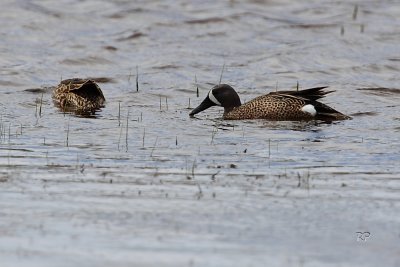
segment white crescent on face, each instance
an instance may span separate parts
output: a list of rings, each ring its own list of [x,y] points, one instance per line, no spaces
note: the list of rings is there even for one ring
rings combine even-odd
[[[214,90],[210,90],[208,96],[211,101],[217,105],[221,106],[221,104],[215,97],[212,92]]]

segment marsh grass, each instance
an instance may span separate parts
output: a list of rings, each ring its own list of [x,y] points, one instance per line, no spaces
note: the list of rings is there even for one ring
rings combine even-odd
[[[136,90],[138,93],[139,89],[139,79],[138,66],[136,66]]]
[[[211,137],[211,143],[209,144],[214,144],[214,138],[218,130],[218,127],[216,126],[214,126],[213,130],[212,128]]]
[[[8,144],[12,143],[11,142],[11,124],[9,124],[8,127]]]
[[[153,154],[157,144],[158,140],[158,135],[155,140],[155,142],[152,148],[150,155],[150,157],[153,157]]]
[[[5,143],[6,136],[5,129],[6,127],[4,122],[0,121],[0,144]]]
[[[117,146],[119,152],[120,150],[120,144],[122,135],[123,125],[121,125],[120,128],[119,136],[118,141],[118,145]]]
[[[306,174],[302,176],[298,171],[297,176],[298,182],[297,187],[299,188],[303,188],[307,190],[307,191],[309,195],[310,187],[310,182],[311,174],[310,176],[310,171],[309,168],[307,174]]]
[[[69,147],[69,133],[70,129],[69,125],[70,121],[68,118],[67,126],[66,141],[66,147]]]
[[[121,103],[119,100],[118,105],[118,126],[122,125],[121,124]]]
[[[225,63],[224,63],[221,70],[219,82],[218,84],[221,84],[224,71],[225,67]]]
[[[128,110],[126,120],[126,129],[125,138],[126,148],[126,152],[128,152],[128,137],[129,121],[129,114],[130,112],[128,108]]]
[[[353,10],[352,19],[355,20],[357,19],[358,11],[358,5],[355,5]]]
[[[143,128],[143,132],[142,143],[142,148],[146,147],[145,146],[145,137],[146,133],[145,128]]]
[[[40,100],[39,113],[39,117],[42,117],[42,112],[43,98],[43,94],[42,92]]]
[[[199,89],[197,80],[197,76],[195,74],[195,78],[196,92],[196,96],[199,97]]]
[[[196,184],[198,188],[198,192],[196,194],[197,199],[200,200],[203,196],[203,191],[199,182],[196,182]]]
[[[192,173],[192,177],[194,180],[195,176],[195,169],[197,165],[196,158],[195,158],[193,162],[191,170]]]
[[[4,141],[3,140],[3,134],[4,124],[2,119],[2,115],[0,118],[0,142]]]

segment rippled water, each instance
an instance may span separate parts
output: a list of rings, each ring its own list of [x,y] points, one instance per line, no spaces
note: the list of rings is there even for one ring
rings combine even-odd
[[[400,243],[400,166],[399,72],[400,68],[400,6],[397,1],[114,1],[52,1],[4,0],[0,13],[0,131],[0,258],[3,266],[375,266],[400,266]],[[188,113],[220,79],[235,87],[244,102],[274,89],[294,89],[298,81],[301,88],[326,85],[336,91],[323,101],[344,113],[352,116],[353,120],[324,124],[311,122],[221,121],[222,110],[214,107],[190,119]],[[52,103],[51,90],[60,80],[74,77],[91,77],[97,79],[107,100],[105,107],[91,119],[60,112]]]

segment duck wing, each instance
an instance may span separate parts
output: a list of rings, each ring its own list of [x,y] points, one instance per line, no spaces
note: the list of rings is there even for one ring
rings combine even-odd
[[[301,99],[307,101],[315,101],[324,97],[328,94],[334,92],[334,90],[328,91],[324,91],[324,89],[329,88],[326,86],[324,87],[318,87],[312,88],[296,91],[283,91],[271,92],[270,95],[278,95],[286,97],[295,98]]]
[[[67,92],[71,92],[75,90],[79,90],[83,84],[90,80],[86,79],[76,78],[71,78],[73,79],[68,79],[62,80],[58,86],[59,88],[63,88],[63,91]]]
[[[97,97],[101,99],[105,100],[104,96],[101,90],[97,84],[94,81],[86,79],[82,79],[74,78],[76,79],[71,79],[62,81],[62,83],[69,87],[68,88],[69,92],[79,95],[85,98],[90,98]]]

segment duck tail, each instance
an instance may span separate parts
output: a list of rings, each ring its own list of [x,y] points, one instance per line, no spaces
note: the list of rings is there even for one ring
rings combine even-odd
[[[317,112],[316,117],[316,119],[325,121],[342,120],[347,120],[352,118],[322,103],[318,102],[314,102],[313,104]]]

